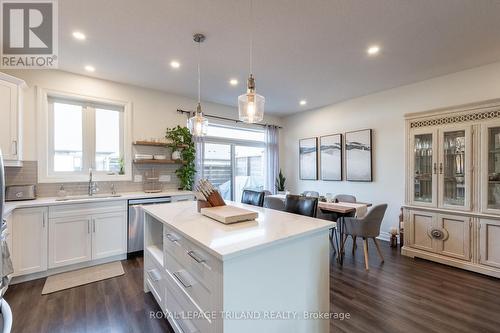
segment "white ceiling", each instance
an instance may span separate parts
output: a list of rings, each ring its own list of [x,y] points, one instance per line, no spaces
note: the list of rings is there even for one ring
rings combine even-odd
[[[281,115],[330,104],[351,98],[500,60],[500,0],[254,0],[255,25],[254,58],[254,70],[258,92],[266,97],[266,112]],[[196,47],[191,34],[198,32],[206,33],[207,39],[202,45],[202,99],[229,105],[236,105],[238,95],[244,91],[248,68],[248,43],[249,37],[248,0],[105,0],[61,0],[59,4],[60,69],[88,75],[83,68],[85,64],[93,64],[97,70],[92,76],[166,91],[192,97],[196,97]],[[373,43],[382,45],[382,53],[376,57],[368,57],[364,50]],[[75,41],[71,35],[73,30],[81,30],[88,36],[85,42]],[[180,61],[182,67],[174,71],[168,64],[173,58]],[[233,77],[239,79],[240,85],[232,88],[227,81]],[[300,99],[307,99],[307,106],[299,106]]]

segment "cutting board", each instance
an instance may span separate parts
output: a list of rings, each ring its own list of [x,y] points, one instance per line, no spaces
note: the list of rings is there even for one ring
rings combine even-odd
[[[222,223],[227,224],[241,222],[245,221],[254,220],[258,217],[258,213],[253,211],[237,207],[227,205],[223,206],[204,208],[201,209],[201,214],[216,220]]]

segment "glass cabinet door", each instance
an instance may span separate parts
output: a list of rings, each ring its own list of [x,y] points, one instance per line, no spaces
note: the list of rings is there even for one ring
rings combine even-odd
[[[470,129],[466,128],[458,129],[443,130],[440,137],[441,138],[440,147],[441,151],[439,165],[440,189],[439,187],[440,199],[440,206],[458,209],[469,208],[469,190],[468,185],[470,165],[469,159],[470,149],[468,148],[470,139]]]
[[[489,127],[487,130],[487,146],[488,152],[487,156],[488,162],[487,197],[487,209],[500,210],[500,126],[496,127]]]
[[[436,172],[436,165],[434,161],[433,150],[434,137],[433,133],[424,133],[420,134],[414,134],[413,139],[413,148],[414,152],[413,161],[413,202],[418,204],[419,203],[427,205],[431,205],[434,201],[434,178],[433,176]]]

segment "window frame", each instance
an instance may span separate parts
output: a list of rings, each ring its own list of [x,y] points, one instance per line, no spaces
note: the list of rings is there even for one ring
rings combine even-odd
[[[115,110],[120,112],[120,148],[125,164],[125,174],[121,175],[115,174],[109,174],[105,171],[94,171],[94,181],[132,181],[131,140],[131,102],[114,100],[44,89],[37,87],[37,114],[39,115],[37,123],[38,135],[38,182],[43,183],[60,183],[88,181],[89,177],[88,171],[91,166],[95,169],[96,142],[95,109]],[[53,123],[54,112],[53,107],[54,101],[82,106],[82,172],[57,172],[53,171],[54,143],[54,132]]]

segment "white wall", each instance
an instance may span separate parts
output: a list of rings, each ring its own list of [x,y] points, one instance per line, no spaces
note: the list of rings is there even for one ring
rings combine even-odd
[[[43,88],[89,96],[132,102],[133,116],[133,140],[164,137],[165,129],[179,124],[185,126],[187,117],[176,112],[178,108],[186,110],[195,110],[196,100],[155,90],[74,74],[68,72],[52,70],[4,70],[5,73],[25,80],[29,88],[25,91],[24,107],[23,140],[24,160],[37,160],[35,87],[39,86]],[[218,115],[237,120],[238,115],[237,108],[222,105],[213,103],[203,102],[203,111],[208,114]],[[264,120],[269,123],[278,124],[280,120],[269,116]],[[238,95],[234,95],[235,101]]]
[[[317,190],[321,193],[346,193],[356,195],[359,201],[371,202],[375,204],[386,202],[389,206],[381,230],[386,232],[392,227],[397,225],[400,206],[404,203],[404,114],[492,99],[500,97],[500,62],[440,77],[362,97],[318,109],[289,116],[283,119],[284,130],[281,135],[280,165],[287,177],[288,188],[294,192],[300,192],[306,190]],[[373,129],[373,168],[374,179],[372,183],[310,181],[298,181],[298,143],[300,138],[304,138],[331,134],[366,128]]]

